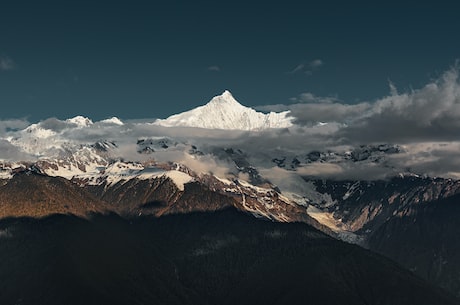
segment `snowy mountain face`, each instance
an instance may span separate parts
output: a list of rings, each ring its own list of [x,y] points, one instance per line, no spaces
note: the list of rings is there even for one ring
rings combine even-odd
[[[203,106],[198,107],[192,110],[171,116],[166,119],[155,121],[155,124],[167,127],[176,127],[180,126],[213,129],[244,130],[262,130],[272,128],[286,128],[292,126],[292,118],[288,116],[288,111],[278,113],[272,112],[265,114],[244,106],[237,102],[229,91],[225,91],[222,95],[216,96],[210,102]]]
[[[316,220],[319,226],[347,240],[356,241],[355,232],[363,227],[356,224],[365,222],[347,218],[340,207],[334,210],[338,203],[334,192],[323,190],[301,177],[310,176],[309,169],[324,165],[351,167],[355,164],[361,167],[386,167],[388,159],[404,151],[397,145],[372,145],[357,147],[341,153],[330,151],[304,151],[300,154],[278,148],[275,153],[264,149],[263,154],[256,151],[247,151],[218,144],[195,142],[195,138],[185,139],[157,134],[156,126],[192,126],[206,128],[252,130],[256,136],[260,130],[293,126],[287,112],[264,114],[240,105],[227,90],[220,96],[215,97],[206,105],[152,124],[126,124],[116,117],[96,122],[81,116],[65,120],[49,119],[12,133],[3,139],[18,150],[35,158],[26,162],[2,162],[0,178],[12,179],[15,172],[31,170],[52,177],[62,177],[82,187],[101,187],[105,193],[117,185],[125,185],[129,181],[139,187],[139,181],[160,181],[167,178],[174,183],[179,191],[185,191],[187,183],[196,182],[220,194],[234,198],[241,208],[256,215],[281,221],[292,221],[300,219],[308,221]],[[362,214],[358,210],[357,217]]]
[[[66,122],[74,124],[79,128],[87,127],[92,125],[93,123],[91,119],[81,116],[76,116],[76,117],[69,119],[66,120]]]

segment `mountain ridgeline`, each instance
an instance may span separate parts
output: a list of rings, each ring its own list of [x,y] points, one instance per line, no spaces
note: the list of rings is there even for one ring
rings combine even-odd
[[[460,180],[420,175],[396,166],[409,148],[395,144],[370,144],[338,150],[305,149],[297,140],[305,136],[303,127],[295,125],[289,112],[262,113],[239,104],[227,90],[205,105],[165,119],[145,123],[127,122],[112,118],[96,122],[81,116],[65,120],[49,119],[19,130],[9,131],[1,139],[15,158],[0,160],[0,256],[0,299],[0,304],[307,304],[458,304],[460,296],[460,226],[456,220],[460,215]],[[311,127],[323,135],[338,126],[331,123],[322,123]],[[370,180],[358,175],[368,169],[373,173],[387,173]],[[350,169],[358,178],[342,177],[339,169]],[[338,175],[314,175],[322,167]],[[284,139],[291,134],[298,144],[284,148],[293,139]]]

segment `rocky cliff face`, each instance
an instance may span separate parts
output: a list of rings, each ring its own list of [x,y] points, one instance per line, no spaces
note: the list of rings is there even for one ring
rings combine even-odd
[[[390,257],[420,276],[460,296],[460,260],[458,254],[460,250],[458,239],[460,228],[458,221],[460,214],[460,182],[453,180],[436,178],[411,177],[399,177],[386,181],[377,181],[371,182],[357,181],[316,181],[317,190],[331,195],[334,203],[324,208],[332,212],[335,217],[360,236],[361,245]]]
[[[164,164],[155,168],[162,173],[145,177],[140,175],[124,175],[125,171],[132,172],[134,165],[118,164],[117,168],[123,170],[122,174],[102,176],[97,179],[75,178],[70,181],[61,177],[51,177],[42,173],[50,164],[41,162],[20,170],[9,179],[4,179],[0,188],[0,217],[19,217],[23,216],[40,217],[55,214],[69,214],[84,216],[94,213],[102,213],[113,212],[128,217],[147,215],[161,216],[171,214],[222,210],[228,207],[233,207],[257,216],[281,222],[292,222],[299,221],[307,223],[330,234],[334,234],[331,230],[308,215],[305,207],[294,204],[269,184],[261,188],[238,179],[233,181],[217,178],[212,175],[199,175],[184,166],[179,166],[172,164]],[[39,168],[44,164],[46,168]]]

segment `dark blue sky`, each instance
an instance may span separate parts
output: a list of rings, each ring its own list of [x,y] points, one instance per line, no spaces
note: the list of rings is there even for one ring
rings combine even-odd
[[[347,103],[375,100],[389,93],[388,79],[401,90],[419,88],[452,66],[460,56],[460,27],[459,8],[454,4],[444,4],[439,1],[428,4],[403,4],[389,1],[367,4],[338,1],[323,1],[314,5],[303,1],[279,1],[272,4],[241,1],[165,1],[161,4],[152,4],[159,1],[10,1],[1,5],[0,22],[0,119],[26,117],[33,121],[55,116],[62,119],[81,114],[96,120],[114,116],[124,119],[164,117],[205,103],[213,96],[228,88],[240,102],[250,106],[293,102],[289,99],[307,91],[318,96],[335,96]]]

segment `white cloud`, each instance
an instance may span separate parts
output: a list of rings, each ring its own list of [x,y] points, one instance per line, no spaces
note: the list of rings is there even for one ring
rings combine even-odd
[[[3,55],[4,56],[0,56],[0,71],[7,71],[12,70],[15,68],[15,64],[13,60],[7,56]]]
[[[275,110],[289,110],[296,123],[305,126],[300,132],[304,132],[305,152],[313,146],[314,142],[323,147],[321,151],[344,145],[349,147],[365,144],[391,143],[403,145],[403,152],[386,157],[382,164],[367,162],[334,165],[340,167],[341,171],[334,172],[330,165],[316,164],[304,166],[299,173],[311,175],[334,177],[338,179],[349,178],[373,179],[384,178],[399,172],[410,172],[424,175],[449,177],[460,179],[460,159],[458,155],[460,148],[460,91],[459,68],[456,66],[442,74],[439,78],[418,89],[405,92],[398,92],[396,85],[390,82],[390,94],[374,102],[364,102],[356,104],[346,104],[334,98],[322,98],[309,93],[302,94],[292,100],[297,103],[258,107],[266,111]],[[332,129],[322,137],[317,133],[320,129],[314,122],[337,122],[336,128]],[[301,137],[290,135],[291,140],[297,139],[302,142]]]
[[[3,161],[32,161],[36,158],[23,151],[18,147],[12,144],[8,141],[3,139],[0,139],[0,160]]]
[[[273,105],[267,105],[255,106],[254,109],[264,112],[281,112],[289,110],[289,105],[285,104],[275,104]]]
[[[355,104],[347,104],[334,97],[320,97],[308,92],[303,93],[291,99],[292,104],[283,104],[259,106],[258,109],[265,111],[283,111],[290,110],[291,115],[295,117],[295,122],[300,125],[311,126],[318,122],[336,122],[346,124],[336,134],[337,138],[357,144],[376,142],[405,143],[425,141],[437,141],[458,140],[460,125],[460,93],[459,70],[457,66],[446,72],[438,79],[418,89],[407,92],[399,93],[395,85],[390,82],[390,95],[373,102],[363,102]]]
[[[295,117],[294,122],[301,125],[309,126],[317,124],[319,122],[325,122],[348,123],[372,108],[370,103],[349,104],[341,103],[339,99],[335,97],[320,97],[308,92],[306,92],[290,99],[294,104],[282,104],[258,106],[257,109],[263,111],[284,111],[289,110],[291,116]]]
[[[327,177],[336,176],[342,173],[344,170],[342,167],[337,164],[325,163],[312,163],[304,166],[298,169],[298,173],[303,176],[316,177]]]
[[[290,100],[294,102],[301,103],[330,103],[339,102],[339,101],[337,97],[320,97],[308,92],[305,92],[300,94],[296,97],[291,98]]]
[[[303,62],[297,65],[295,68],[288,72],[290,74],[303,73],[307,75],[311,75],[315,71],[325,64],[324,63],[321,59],[316,59],[309,62]]]
[[[25,128],[31,124],[26,120],[20,119],[10,119],[8,120],[4,120],[0,121],[0,136],[2,136],[11,131],[24,129]]]
[[[458,140],[460,125],[460,87],[458,70],[454,68],[444,73],[438,80],[427,84],[423,88],[400,94],[396,94],[396,88],[393,86],[391,95],[372,103],[369,110],[355,117],[352,124],[340,132],[340,136],[345,137],[354,142],[410,142]]]
[[[335,122],[348,124],[364,113],[369,110],[369,103],[363,103],[352,105],[337,103],[308,103],[306,104],[295,104],[290,106],[288,110],[291,110],[290,114],[295,117],[295,123],[306,125],[313,124],[319,122]]]
[[[403,149],[407,153],[394,155],[389,161],[396,168],[403,168],[408,171],[422,175],[448,177],[460,179],[460,158],[458,158],[458,153],[460,150],[460,141],[453,141],[445,142],[439,141],[437,142],[428,142],[412,143],[403,145]]]
[[[221,68],[219,66],[215,65],[211,66],[210,65],[207,69],[208,71],[219,72],[221,71]]]
[[[317,68],[323,65],[324,64],[322,60],[320,59],[316,59],[312,61],[309,64],[310,67],[313,68]]]
[[[304,63],[300,63],[302,64],[298,64],[294,69],[292,69],[289,73],[293,74],[301,71],[304,70],[305,66],[305,64]]]

